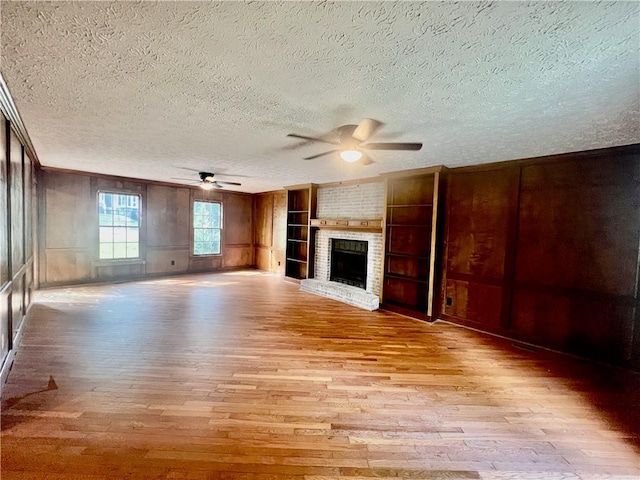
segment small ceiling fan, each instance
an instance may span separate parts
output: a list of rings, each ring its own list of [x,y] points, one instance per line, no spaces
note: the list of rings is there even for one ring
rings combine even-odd
[[[416,151],[422,149],[422,143],[364,143],[384,124],[374,119],[365,118],[357,125],[350,124],[341,126],[335,129],[337,139],[333,139],[326,137],[313,137],[291,133],[286,136],[314,142],[318,142],[327,143],[338,146],[338,148],[304,158],[306,160],[311,160],[340,151],[340,157],[347,162],[355,162],[363,158],[363,165],[368,165],[374,162],[363,150],[407,150]]]
[[[216,180],[214,173],[206,172],[198,172],[199,178],[200,176],[200,181],[191,182],[194,184],[198,184],[202,189],[207,190],[216,189],[220,189],[224,188],[223,185],[227,185],[240,186],[242,183],[235,182],[231,182]],[[193,180],[184,178],[172,177],[173,179],[180,180]]]

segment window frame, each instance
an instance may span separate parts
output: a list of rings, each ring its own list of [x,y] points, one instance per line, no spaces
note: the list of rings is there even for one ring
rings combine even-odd
[[[98,189],[95,194],[97,219],[96,223],[97,227],[96,250],[96,259],[100,264],[107,263],[122,263],[133,262],[137,263],[143,260],[143,195],[139,192],[116,189],[110,189]],[[130,197],[138,197],[138,225],[134,228],[138,228],[138,255],[135,257],[101,258],[100,253],[100,247],[102,243],[109,243],[100,241],[100,208],[100,194],[124,195]],[[130,199],[127,199],[127,204],[125,208],[130,208]],[[123,228],[130,228],[127,224]],[[111,225],[112,228],[117,225]],[[124,242],[127,243],[134,243],[132,242]]]
[[[222,200],[212,199],[192,198],[190,209],[190,224],[191,228],[190,235],[191,243],[189,253],[190,257],[197,258],[218,257],[222,257],[224,244],[223,238],[224,232],[224,206]],[[215,204],[218,204],[220,209],[220,228],[212,228],[209,230],[219,230],[220,234],[219,233],[220,244],[219,253],[209,253],[199,254],[195,253],[195,243],[196,245],[195,236],[196,228],[201,228],[195,226],[195,202]]]

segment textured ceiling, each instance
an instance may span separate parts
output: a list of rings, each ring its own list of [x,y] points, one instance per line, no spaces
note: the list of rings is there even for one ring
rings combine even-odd
[[[241,181],[240,191],[259,192],[299,183],[336,181],[375,176],[379,173],[435,165],[460,166],[640,142],[639,2],[353,2],[331,3],[287,2],[152,2],[0,2],[2,71],[43,165],[179,183],[171,177],[197,178],[189,168],[230,174],[221,180]],[[374,165],[349,165],[332,156],[306,162],[300,158],[327,150],[323,144],[305,144],[286,137],[286,133],[322,134],[342,124],[357,123],[366,116],[386,122],[373,141],[422,141],[425,147],[419,152],[373,152]]]

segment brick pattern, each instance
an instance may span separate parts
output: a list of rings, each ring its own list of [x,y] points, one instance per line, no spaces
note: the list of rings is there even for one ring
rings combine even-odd
[[[366,291],[379,296],[381,282],[382,256],[382,235],[378,233],[373,233],[342,231],[337,231],[322,229],[316,235],[315,278],[319,280],[329,281],[330,265],[330,244],[332,238],[351,240],[368,241],[367,272]]]
[[[319,188],[317,196],[317,218],[344,218],[377,219],[383,217],[384,207],[384,182],[376,182],[345,186]],[[332,238],[340,239],[368,241],[367,275],[366,292],[379,297],[381,289],[381,277],[383,256],[382,245],[382,233],[377,233],[321,229],[316,233],[315,248],[315,280],[329,282],[330,262],[330,246]],[[346,288],[342,295],[338,289],[332,289],[331,294],[333,298],[347,302],[351,295]]]
[[[378,219],[383,217],[384,209],[384,182],[375,182],[344,186],[319,188],[317,194],[317,218],[341,218]]]
[[[305,279],[301,281],[301,290],[327,297],[361,308],[371,311],[379,309],[379,299],[378,295],[367,292],[360,288],[346,285],[335,282],[326,282],[315,279]]]

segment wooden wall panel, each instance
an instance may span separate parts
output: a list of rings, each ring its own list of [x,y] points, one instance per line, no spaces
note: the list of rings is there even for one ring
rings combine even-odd
[[[253,245],[241,246],[234,246],[226,245],[223,257],[223,267],[230,268],[243,267],[253,265]]]
[[[254,251],[256,268],[274,273],[278,275],[284,275],[284,270],[286,254],[287,204],[287,195],[285,190],[276,192],[270,192],[254,195],[254,206],[253,215],[255,246]]]
[[[189,264],[189,272],[195,272],[208,271],[222,268],[222,256],[207,256],[203,257],[190,257]]]
[[[638,294],[640,229],[640,159],[637,145],[594,152],[564,155],[556,160],[548,158],[506,163],[502,166],[480,167],[450,172],[444,271],[446,279],[443,297],[445,318],[513,338],[605,361],[640,368],[640,319]]]
[[[123,278],[138,278],[145,275],[145,265],[140,263],[128,264],[119,264],[116,263],[108,265],[94,265],[92,268],[92,278],[99,281]]]
[[[26,309],[24,302],[24,273],[15,277],[12,281],[11,308],[12,330],[12,334],[14,341],[17,336],[24,320],[24,313]]]
[[[7,358],[11,345],[10,321],[11,289],[5,289],[4,291],[0,291],[0,318],[3,320],[0,323],[0,366],[4,364],[4,360]]]
[[[229,193],[224,193],[224,208],[223,212],[224,220],[224,242],[225,246],[234,245],[245,245],[249,246],[253,244],[252,216],[253,204],[251,195],[245,195]],[[247,265],[251,265],[254,262],[250,261]]]
[[[33,205],[34,196],[33,195],[33,165],[31,160],[25,152],[24,159],[24,215],[25,231],[24,235],[25,249],[25,263],[34,256],[34,249],[33,234],[34,228]]]
[[[273,195],[269,194],[262,195],[256,195],[254,198],[254,214],[255,244],[260,247],[271,247],[273,235]]]
[[[18,138],[12,129],[10,129],[9,149],[10,153],[9,164],[9,182],[11,209],[11,248],[12,252],[11,256],[12,260],[11,267],[12,275],[16,274],[24,264],[25,260],[24,237],[24,184],[23,161],[23,148]]]
[[[477,328],[485,328],[491,331],[495,331],[499,329],[500,325],[503,291],[502,287],[465,281],[447,280],[445,289],[446,293],[446,297],[453,299],[450,305],[444,304],[444,313],[449,316],[459,318],[474,323]]]
[[[487,277],[502,280],[504,273],[506,248],[509,224],[510,201],[515,179],[513,168],[474,173],[450,173],[448,186],[449,196],[446,222],[449,234],[447,264],[447,272]]]
[[[624,363],[632,359],[632,349],[634,313],[633,305],[618,304],[593,298],[586,294],[572,296],[549,292],[531,291],[519,288],[514,294],[512,317],[512,329],[519,337],[531,342],[544,345],[561,350],[600,360],[618,363]]]
[[[51,249],[67,249],[72,248],[87,249],[91,247],[96,234],[91,227],[95,214],[93,207],[96,203],[91,194],[91,186],[90,177],[82,175],[73,175],[62,173],[45,171],[41,175],[44,200],[44,227],[42,244],[47,251]]]
[[[271,247],[256,246],[255,251],[255,264],[256,268],[266,271],[271,271]]]
[[[91,266],[91,262],[93,258],[93,254],[89,249],[77,248],[71,249],[49,249],[45,250],[43,258],[41,258],[41,282],[45,284],[49,284],[53,285],[91,281],[92,277]]]
[[[8,225],[9,216],[7,200],[8,189],[7,166],[8,159],[7,154],[8,141],[7,137],[8,133],[8,124],[3,115],[0,113],[0,210],[3,214],[0,217],[0,290],[9,282],[9,260],[10,252],[8,234],[9,223]],[[2,317],[3,322],[6,319]]]
[[[637,263],[633,259],[637,258],[640,223],[637,218],[640,207],[640,163],[617,159],[606,161],[595,159],[557,165],[534,165],[523,168],[516,270],[519,283],[588,290],[617,295],[633,296],[636,288]]]
[[[177,188],[158,185],[148,185],[147,190],[146,203],[147,223],[147,247],[157,247],[180,246],[189,249],[190,239],[190,232],[191,206],[189,188]]]
[[[286,236],[287,214],[287,202],[286,191],[273,193],[273,210],[272,233],[272,248],[276,251],[282,254],[283,266],[286,247]]]
[[[66,171],[48,170],[41,173],[41,179],[44,190],[41,196],[41,208],[43,229],[40,240],[42,285],[55,285],[134,278],[146,275],[172,274],[193,271],[206,271],[229,267],[253,266],[252,200],[250,195],[163,185],[130,179],[71,173]],[[140,259],[112,263],[98,260],[97,195],[99,191],[124,192],[141,195],[142,213],[140,219]],[[191,256],[191,230],[192,204],[194,200],[222,202],[224,221],[222,255],[198,258]]]
[[[146,274],[170,274],[187,272],[189,268],[189,247],[184,248],[182,247],[147,247]]]

